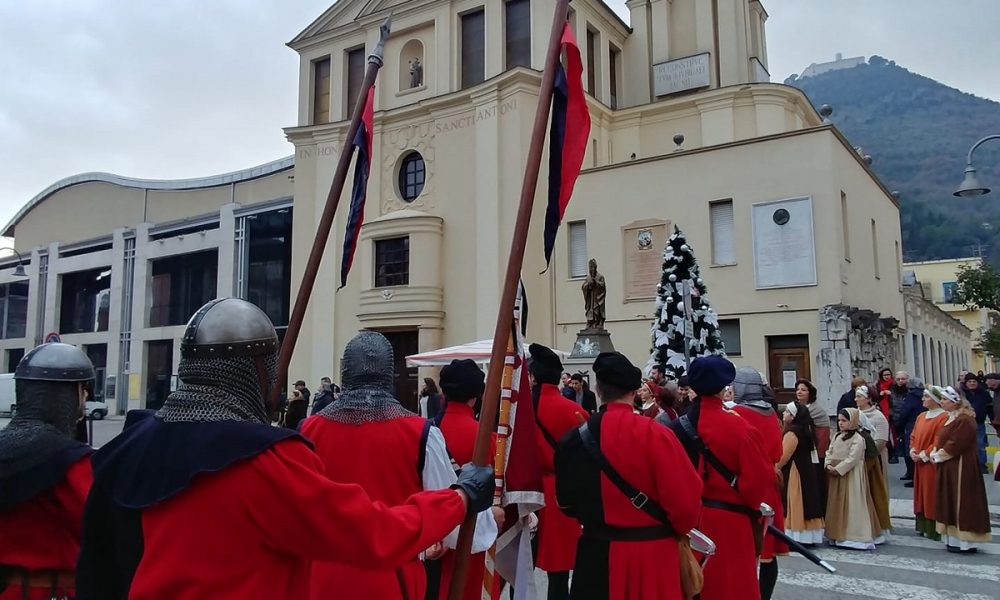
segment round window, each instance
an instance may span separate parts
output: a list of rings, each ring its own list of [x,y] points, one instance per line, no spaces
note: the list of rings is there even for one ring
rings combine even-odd
[[[404,156],[401,162],[398,175],[398,188],[403,200],[407,202],[411,202],[419,196],[424,186],[425,180],[425,164],[421,155],[417,151],[413,151]]]

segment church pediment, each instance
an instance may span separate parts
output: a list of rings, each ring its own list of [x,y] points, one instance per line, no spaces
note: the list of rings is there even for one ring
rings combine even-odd
[[[378,16],[383,18],[391,13],[396,15],[412,9],[437,2],[441,0],[339,0],[326,11],[291,41],[287,44],[294,48],[313,38],[338,29],[369,17]]]

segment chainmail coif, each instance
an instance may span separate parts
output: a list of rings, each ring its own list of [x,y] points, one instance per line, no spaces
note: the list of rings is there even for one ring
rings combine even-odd
[[[773,408],[770,401],[773,395],[764,383],[761,374],[755,369],[751,367],[742,367],[737,369],[735,378],[732,384],[733,392],[733,401],[737,404],[745,405],[769,413]]]
[[[261,389],[254,359],[246,357],[204,359],[196,358],[185,358],[180,361],[178,375],[181,382],[176,391],[170,394],[157,416],[168,422],[252,421],[265,424],[269,423],[263,389]],[[273,386],[277,379],[277,353],[271,353],[263,357],[268,382]]]
[[[81,443],[74,439],[76,424],[81,416],[79,389],[77,382],[58,382],[27,380],[18,380],[15,384],[17,411],[11,421],[0,433],[0,479],[29,470],[43,463],[57,452]]]
[[[342,361],[342,374],[343,392],[337,400],[319,413],[322,417],[341,423],[356,425],[365,423],[391,420],[416,415],[401,405],[394,395],[394,366],[393,349],[386,337],[376,332],[362,331],[346,345]]]

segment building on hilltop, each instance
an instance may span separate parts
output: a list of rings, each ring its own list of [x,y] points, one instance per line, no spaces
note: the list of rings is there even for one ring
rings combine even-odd
[[[866,58],[863,56],[853,57],[844,59],[842,53],[837,53],[833,61],[822,63],[812,63],[798,76],[802,78],[814,76],[833,71],[852,68],[866,63]]]
[[[2,340],[8,363],[51,330],[80,345],[106,344],[106,393],[120,407],[156,406],[170,388],[183,321],[212,290],[261,302],[281,329],[287,321],[287,307],[302,274],[348,126],[346,118],[383,18],[393,13],[393,28],[375,95],[373,153],[366,216],[348,285],[337,291],[346,206],[339,211],[291,367],[294,379],[337,375],[342,347],[362,327],[385,332],[397,352],[397,390],[404,403],[415,403],[419,371],[406,367],[405,355],[492,337],[553,8],[552,0],[383,0],[339,0],[288,44],[299,54],[298,122],[284,131],[295,148],[294,159],[203,182],[62,181],[31,201],[5,230],[30,260],[24,334]],[[835,125],[824,123],[800,90],[769,82],[764,26],[768,14],[758,0],[629,0],[629,25],[600,0],[575,0],[569,18],[583,53],[583,76],[593,123],[588,151],[547,272],[540,276],[547,168],[544,160],[522,275],[531,305],[528,339],[568,350],[585,323],[581,286],[589,258],[595,258],[608,286],[606,325],[617,348],[642,365],[651,349],[650,329],[664,243],[674,224],[684,229],[695,252],[731,359],[763,371],[784,401],[791,398],[795,378],[812,378],[831,414],[855,371],[870,377],[881,367],[902,362],[906,319],[901,282],[899,206]],[[9,262],[0,265],[0,283],[14,282]],[[256,234],[260,221],[274,226]]]

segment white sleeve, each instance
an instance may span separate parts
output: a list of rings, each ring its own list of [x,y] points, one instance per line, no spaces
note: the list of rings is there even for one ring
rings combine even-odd
[[[451,461],[448,456],[443,435],[437,427],[430,427],[425,450],[425,456],[423,474],[423,484],[424,490],[433,490],[446,489],[456,482],[457,478],[451,465]],[[477,514],[477,521],[473,539],[472,553],[482,552],[492,546],[498,534],[496,523],[490,510],[488,509]],[[458,535],[457,527],[444,538],[445,546],[452,549],[456,548]]]

